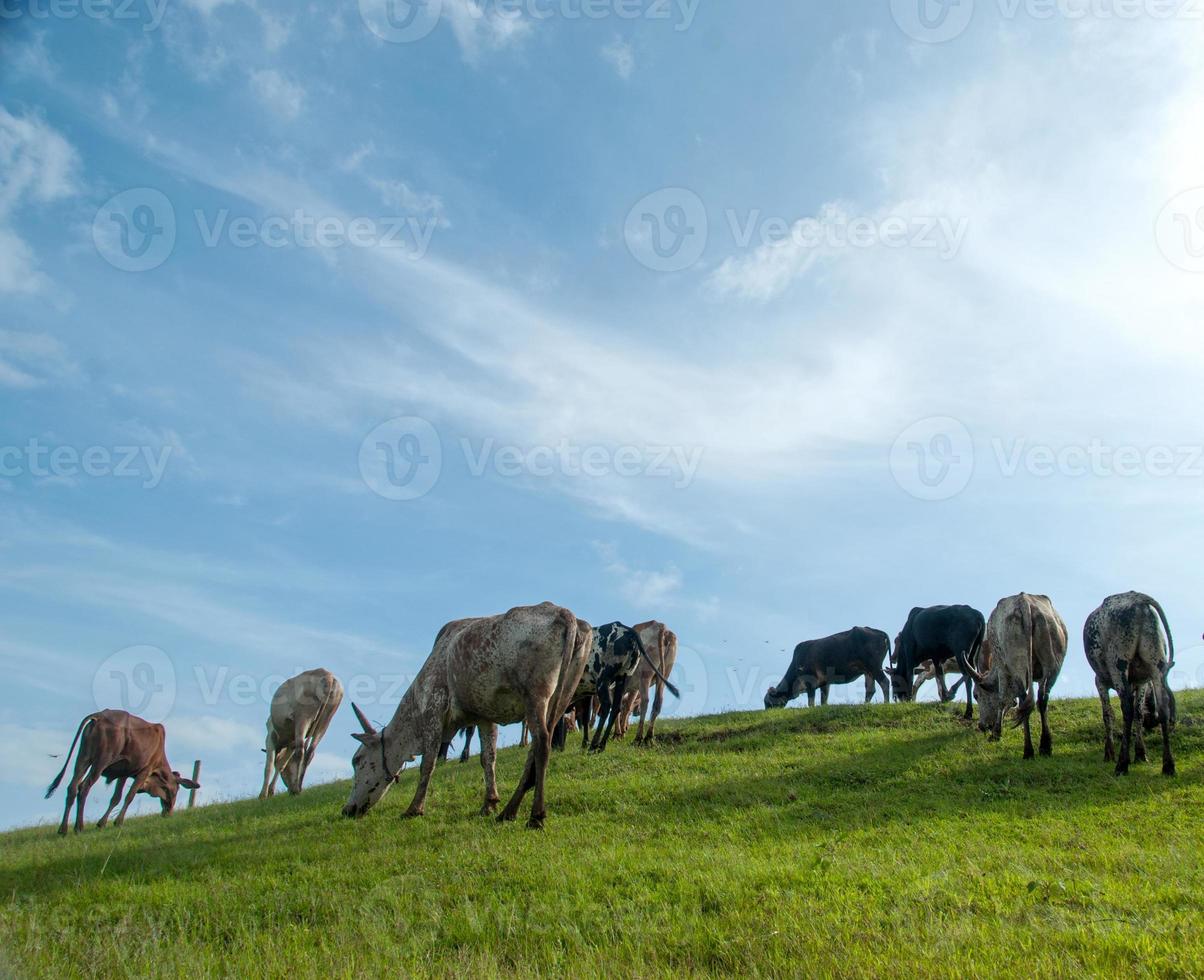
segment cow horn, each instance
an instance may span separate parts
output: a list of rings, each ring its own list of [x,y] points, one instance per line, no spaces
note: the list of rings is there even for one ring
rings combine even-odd
[[[956,658],[960,667],[963,672],[968,675],[977,683],[981,685],[986,685],[986,676],[978,671],[973,665],[967,655],[964,652],[959,654]]]
[[[357,718],[363,727],[365,733],[370,735],[376,733],[375,729],[361,709],[353,702],[352,707]]]

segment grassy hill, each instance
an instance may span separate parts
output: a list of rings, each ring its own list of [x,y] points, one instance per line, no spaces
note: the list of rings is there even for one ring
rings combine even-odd
[[[1204,975],[1204,860],[1201,853],[1204,691],[1181,696],[1177,779],[1164,779],[1155,760],[1118,781],[1103,761],[1097,701],[1058,701],[1051,707],[1055,756],[1024,762],[1017,730],[995,745],[956,718],[953,705],[881,705],[735,714],[665,724],[663,742],[652,750],[616,743],[603,757],[555,756],[549,776],[549,822],[543,833],[478,817],[482,786],[478,762],[445,764],[435,775],[426,818],[401,820],[416,775],[411,770],[376,810],[358,823],[339,816],[347,784],[315,787],[300,797],[217,805],[61,840],[47,827],[0,835],[0,964],[19,976],[119,975],[362,976],[370,974],[648,976],[683,972],[754,975],[965,975],[1099,973],[1117,975]],[[513,789],[523,757],[514,749],[499,754],[502,799]]]

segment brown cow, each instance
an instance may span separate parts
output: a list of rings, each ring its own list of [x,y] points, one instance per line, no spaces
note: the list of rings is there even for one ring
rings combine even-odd
[[[668,678],[675,664],[677,653],[677,635],[662,623],[655,621],[650,621],[633,626],[651,657],[652,663],[641,660],[635,671],[628,679],[616,733],[617,737],[624,737],[627,731],[631,714],[638,704],[640,715],[640,723],[635,741],[637,745],[651,743],[653,739],[656,720],[662,708],[664,696],[664,684],[653,668],[654,663],[664,678]],[[649,709],[649,695],[652,684],[656,685],[656,693]],[[645,721],[649,726],[645,735]]]
[[[63,767],[48,788],[46,798],[51,796],[61,782],[77,743],[79,748],[73,775],[68,785],[65,809],[59,833],[66,835],[71,805],[78,800],[74,831],[82,832],[84,808],[89,790],[102,777],[109,783],[116,781],[117,785],[108,808],[96,826],[103,828],[121,796],[126,780],[134,780],[114,824],[120,827],[136,794],[145,793],[160,800],[164,817],[173,811],[180,786],[195,790],[199,784],[171,769],[165,755],[165,730],[163,725],[150,722],[122,710],[108,709],[88,715],[80,723]]]

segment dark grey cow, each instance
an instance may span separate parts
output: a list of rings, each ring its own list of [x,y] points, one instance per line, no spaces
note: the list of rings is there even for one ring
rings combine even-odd
[[[1176,774],[1168,733],[1175,720],[1175,701],[1166,678],[1174,664],[1174,643],[1165,613],[1157,601],[1144,593],[1129,592],[1108,597],[1087,619],[1084,628],[1084,646],[1087,658],[1095,673],[1095,681],[1101,702],[1105,735],[1105,761],[1115,759],[1113,736],[1114,720],[1109,690],[1116,690],[1121,700],[1123,725],[1120,755],[1116,762],[1116,775],[1127,773],[1130,761],[1130,741],[1135,738],[1136,761],[1146,762],[1144,739],[1137,716],[1146,708],[1161,727],[1163,742],[1163,774]],[[1165,646],[1159,624],[1165,633]]]
[[[896,638],[892,671],[892,683],[896,699],[902,701],[912,700],[915,669],[928,662],[940,665],[951,659],[967,658],[971,662],[975,661],[982,642],[985,620],[981,612],[967,605],[940,605],[926,608],[917,607],[912,609],[904,626]],[[964,717],[968,720],[973,717],[972,699],[973,693],[969,675],[962,671],[966,679],[967,702]],[[946,701],[950,696],[944,682],[944,677],[938,668],[934,675],[941,700]]]
[[[820,691],[822,704],[827,705],[830,685],[847,683],[864,676],[867,703],[872,700],[875,682],[880,687],[885,702],[890,702],[888,681],[882,665],[890,653],[889,635],[880,630],[864,627],[855,627],[849,630],[823,638],[801,642],[795,648],[791,662],[782,680],[765,693],[764,705],[767,709],[784,707],[789,701],[806,691],[809,706],[814,706],[816,689]]]

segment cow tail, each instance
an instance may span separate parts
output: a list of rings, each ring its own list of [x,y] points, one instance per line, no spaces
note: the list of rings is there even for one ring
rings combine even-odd
[[[657,677],[673,695],[676,698],[680,699],[680,693],[678,688],[667,679],[648,654],[637,631],[631,630],[632,634],[635,640],[639,653],[650,666]]]
[[[568,708],[568,700],[572,698],[575,691],[566,689],[572,680],[569,676],[576,646],[578,629],[576,616],[568,612],[565,624],[565,644],[563,649],[560,673],[553,697],[548,707],[547,727],[552,730]]]
[[[45,794],[44,798],[49,799],[61,783],[81,735],[85,727],[94,719],[94,715],[90,714],[83,719],[78,727],[66,757],[63,767],[49,786]]]
[[[1017,707],[1015,727],[1022,725],[1030,716],[1035,706],[1035,702],[1032,694],[1033,674],[1032,666],[1034,650],[1033,624],[1030,597],[1026,595],[1022,607],[1023,624],[1028,643],[1028,655],[1026,659],[1024,694]]]
[[[1168,647],[1168,661],[1166,669],[1162,674],[1163,688],[1168,704],[1170,722],[1173,726],[1177,720],[1177,711],[1174,696],[1169,684],[1169,674],[1175,665],[1175,655],[1173,638],[1166,615],[1159,602],[1151,597],[1145,596],[1149,606],[1155,610],[1160,619],[1166,636]]]
[[[978,674],[978,657],[985,641],[986,620],[984,620],[973,640],[968,651],[959,652],[956,658],[964,675],[973,678]]]

